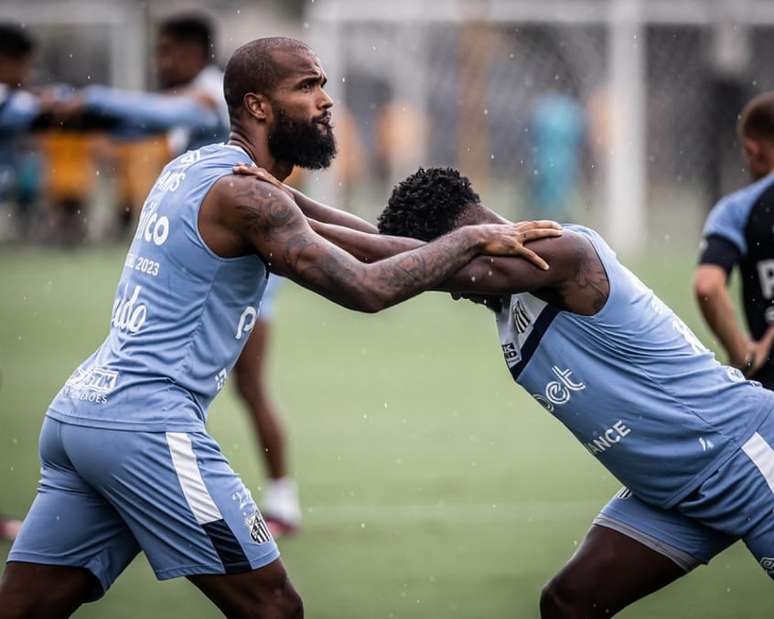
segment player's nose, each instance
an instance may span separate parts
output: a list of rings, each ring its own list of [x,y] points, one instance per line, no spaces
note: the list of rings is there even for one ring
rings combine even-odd
[[[330,96],[326,91],[321,89],[321,96],[320,100],[318,104],[321,109],[326,110],[330,108],[334,105],[333,99]]]

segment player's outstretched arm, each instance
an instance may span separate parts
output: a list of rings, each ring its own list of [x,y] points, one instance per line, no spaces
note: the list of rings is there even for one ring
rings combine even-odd
[[[479,253],[506,255],[515,254],[521,247],[515,226],[496,224],[464,227],[414,250],[371,264],[365,264],[314,232],[298,206],[282,191],[272,185],[249,178],[229,176],[217,182],[208,200],[217,204],[222,227],[241,238],[247,246],[251,246],[267,260],[272,271],[287,277],[343,306],[360,311],[375,312],[400,302],[438,285]]]
[[[609,285],[605,271],[592,245],[587,239],[568,231],[563,233],[556,222],[539,221],[514,224],[518,229],[521,241],[529,244],[529,248],[522,246],[517,256],[505,257],[478,256],[433,288],[463,295],[501,296],[521,292],[552,289],[557,302],[565,309],[584,315],[594,314],[603,306],[609,293]],[[381,235],[366,235],[336,226],[311,222],[312,226],[325,237],[363,260],[376,260],[423,246],[424,242],[414,239]]]
[[[189,89],[185,95],[173,95],[133,91],[129,91],[94,85],[86,88],[78,95],[58,106],[56,112],[61,117],[66,119],[85,113],[100,115],[113,119],[120,124],[111,129],[118,133],[125,131],[136,134],[152,134],[178,127],[193,129],[210,129],[218,127],[220,121],[216,111],[211,105],[207,105],[203,96],[197,90]]]
[[[366,262],[375,262],[423,246],[425,242],[411,238],[385,235],[364,234],[350,228],[321,222],[310,219],[309,223],[316,232],[354,256],[359,260]],[[517,254],[544,270],[550,268],[547,262],[524,244],[543,238],[562,236],[561,226],[556,222],[544,220],[513,223],[522,245]],[[459,272],[461,277],[465,277],[465,271],[475,267],[478,262],[482,262],[486,259],[480,256],[467,265]],[[491,266],[492,261],[485,263]]]

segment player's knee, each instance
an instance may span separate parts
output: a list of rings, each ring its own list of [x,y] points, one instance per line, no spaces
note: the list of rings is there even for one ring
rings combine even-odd
[[[263,387],[260,375],[255,372],[251,367],[237,369],[234,374],[236,390],[240,398],[249,403],[263,398]]]
[[[558,574],[542,588],[540,599],[540,607],[541,619],[572,619],[586,616],[584,612],[585,604],[580,590],[571,583],[569,578],[562,574]]]
[[[5,595],[0,592],[0,619],[30,619],[36,616],[35,610],[32,604],[26,602],[18,596],[11,596]]]
[[[4,579],[0,579],[0,619],[20,619],[29,617],[31,609],[25,602],[22,596],[14,594],[10,589]]]
[[[0,619],[66,619],[80,605],[69,600],[60,601],[58,598],[50,600],[31,596],[15,595],[5,595],[0,591]]]
[[[285,579],[284,583],[269,590],[256,591],[248,600],[244,600],[239,617],[259,618],[270,617],[274,619],[299,619],[304,616],[302,599],[288,579]]]
[[[303,602],[301,597],[288,581],[288,585],[283,591],[280,596],[278,606],[281,611],[281,617],[289,619],[300,619],[304,616]]]

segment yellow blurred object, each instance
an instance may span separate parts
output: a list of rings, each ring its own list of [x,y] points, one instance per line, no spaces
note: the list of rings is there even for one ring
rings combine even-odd
[[[394,165],[403,170],[421,158],[421,144],[425,143],[429,132],[428,121],[424,114],[409,103],[404,101],[394,101],[384,105],[377,120],[376,129],[376,141],[377,155],[384,166]]]
[[[114,143],[114,153],[116,162],[117,202],[123,208],[130,208],[133,217],[137,217],[146,197],[164,166],[168,163],[172,156],[166,135],[163,135],[137,141]]]
[[[46,188],[49,200],[54,205],[65,201],[82,203],[87,199],[93,188],[96,174],[96,167],[93,154],[95,146],[101,138],[97,135],[83,134],[67,131],[52,130],[42,135],[40,141],[42,152],[47,162]]]

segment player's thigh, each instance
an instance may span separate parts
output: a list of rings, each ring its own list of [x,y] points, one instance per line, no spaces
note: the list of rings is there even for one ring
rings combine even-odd
[[[252,571],[235,574],[188,576],[189,580],[195,585],[228,617],[301,617],[303,613],[302,601],[292,584],[281,561],[278,559],[268,565]]]
[[[541,598],[541,616],[545,619],[557,617],[609,617],[635,601],[663,587],[684,575],[685,571],[667,557],[636,540],[615,530],[593,524],[578,549],[568,562],[544,588]]]
[[[238,388],[242,389],[243,385],[251,385],[259,383],[263,378],[263,369],[265,365],[270,331],[270,323],[258,319],[249,335],[247,343],[240,354],[234,370]]]
[[[24,617],[26,619],[56,619],[69,617],[78,607],[92,597],[96,586],[94,575],[84,568],[11,561],[7,564],[0,583],[0,619]]]
[[[76,464],[86,477],[110,501],[134,534],[159,579],[208,574],[224,574],[248,572],[267,565],[278,558],[279,552],[250,493],[232,469],[214,440],[204,433],[164,432],[129,432],[89,429],[89,435],[78,438],[98,443],[112,456],[107,466],[104,459],[75,456]]]
[[[635,601],[669,584],[700,564],[708,561],[731,543],[733,539],[718,533],[672,510],[665,510],[646,504],[625,489],[615,496],[594,520],[594,524],[575,554],[546,587],[541,602],[543,617],[582,616],[610,616]]]
[[[47,418],[41,433],[41,478],[36,496],[8,556],[9,562],[47,566],[58,566],[71,569],[49,571],[62,575],[50,583],[45,579],[36,580],[26,587],[26,594],[30,601],[59,596],[58,590],[80,592],[85,578],[89,585],[87,593],[74,596],[82,601],[94,600],[102,595],[139,551],[139,547],[133,535],[114,508],[86,482],[74,468],[61,444],[61,431],[64,425]],[[12,568],[9,577],[14,577],[20,571],[27,575],[32,568]],[[50,573],[41,568],[41,573]]]

